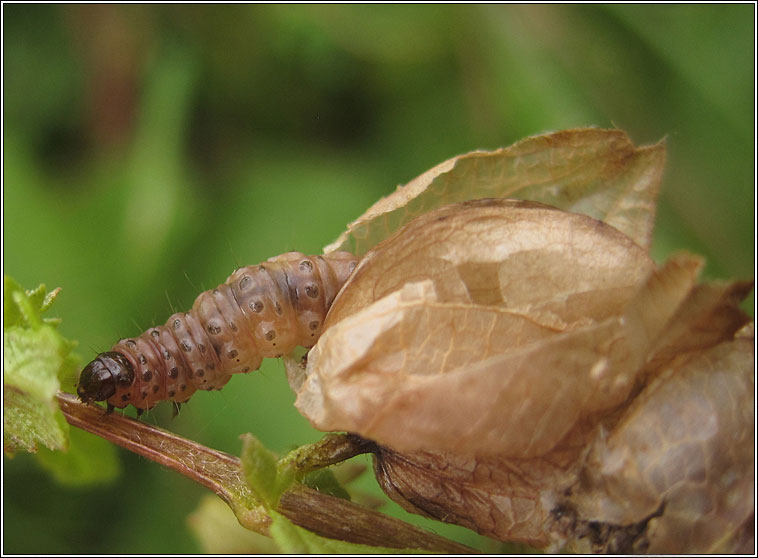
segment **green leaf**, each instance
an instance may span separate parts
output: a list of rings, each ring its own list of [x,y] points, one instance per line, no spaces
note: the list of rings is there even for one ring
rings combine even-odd
[[[9,276],[4,276],[3,297],[3,314],[4,328],[21,325],[23,319],[18,305],[14,302],[13,295],[14,292],[22,291],[21,287]]]
[[[50,325],[43,322],[40,314],[49,307],[58,290],[47,296],[44,284],[27,293],[11,278],[5,275],[3,292],[5,327],[3,334],[4,429],[4,451],[11,453],[20,449],[35,452],[39,443],[51,449],[65,449],[68,445],[68,426],[54,399],[59,387],[59,374],[69,373],[75,359],[70,353],[74,344],[66,340]]]
[[[274,542],[270,537],[243,527],[227,504],[216,495],[206,495],[201,500],[198,506],[188,518],[188,525],[198,541],[202,552],[206,554],[269,554],[276,553],[278,549]]]
[[[18,450],[25,450],[31,452],[37,451],[38,444],[55,449],[63,449],[67,447],[68,426],[59,410],[52,404],[46,404],[28,396],[28,394],[13,387],[5,385],[4,390],[4,414],[3,418],[4,436],[4,451],[10,456]]]
[[[41,319],[41,314],[48,310],[62,289],[58,288],[47,294],[45,284],[41,284],[35,289],[26,292],[15,280],[8,276],[4,276],[3,306],[4,318],[4,327],[23,326],[37,328],[44,323],[58,323],[59,319]]]
[[[243,441],[242,462],[243,471],[248,484],[260,499],[266,508],[270,510],[276,508],[282,493],[295,481],[295,472],[294,467],[287,463],[280,467],[274,454],[264,447],[262,443],[250,433],[241,436]]]
[[[349,493],[342,487],[332,471],[329,469],[321,469],[308,473],[303,479],[303,484],[323,493],[347,500],[351,500]]]
[[[61,336],[55,327],[57,319],[42,319],[41,314],[51,307],[61,289],[47,293],[44,284],[31,291],[26,291],[11,278],[4,275],[3,385],[4,389],[4,450],[10,455],[19,450],[36,452],[37,462],[62,484],[69,485],[98,484],[110,481],[121,472],[114,447],[106,441],[76,429],[70,430],[55,397],[60,387],[61,380],[70,381],[78,374],[78,357],[71,352],[75,344]]]
[[[325,538],[293,524],[283,516],[276,512],[269,511],[272,521],[270,528],[270,534],[282,553],[291,554],[411,554],[431,553],[428,551],[407,548],[405,549],[378,547]]]
[[[45,325],[36,330],[13,327],[3,331],[4,403],[4,447],[6,452],[14,452],[20,449],[36,452],[38,442],[51,449],[63,449],[67,447],[68,426],[54,399],[59,386],[58,374],[66,361],[68,346],[51,326]]]

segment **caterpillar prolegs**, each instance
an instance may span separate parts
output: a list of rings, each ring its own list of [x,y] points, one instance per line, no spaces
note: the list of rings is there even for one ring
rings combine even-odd
[[[172,400],[178,404],[186,402],[196,390],[218,390],[228,382],[232,374],[248,372],[259,368],[263,358],[282,356],[300,345],[310,347],[317,341],[328,309],[357,263],[357,257],[344,251],[321,256],[310,256],[297,252],[288,252],[258,265],[239,268],[219,287],[199,294],[190,311],[172,315],[164,325],[150,328],[138,337],[120,340],[111,350],[100,354],[82,370],[77,388],[78,397],[84,402],[107,401],[108,410],[133,405],[141,412],[164,400]]]

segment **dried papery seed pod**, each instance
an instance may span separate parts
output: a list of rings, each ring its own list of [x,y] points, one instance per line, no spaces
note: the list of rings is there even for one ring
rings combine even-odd
[[[544,321],[558,328],[570,327],[572,323],[595,321],[617,312],[652,268],[652,262],[644,249],[616,229],[588,216],[567,212],[536,202],[499,199],[481,199],[450,205],[417,218],[364,256],[346,289],[337,300],[328,320],[333,323],[414,281],[432,280],[441,301],[516,310],[527,306]]]
[[[676,255],[657,269],[648,255],[665,151],[664,143],[636,148],[621,130],[578,129],[535,136],[498,151],[468,153],[441,163],[375,204],[324,252],[347,248],[364,257],[328,314],[324,333],[304,363],[285,358],[290,384],[298,394],[297,407],[318,429],[350,431],[375,441],[375,473],[385,492],[407,510],[465,526],[503,541],[521,541],[555,550],[567,546],[581,552],[642,552],[656,548],[666,552],[753,551],[753,479],[746,465],[755,461],[746,434],[754,431],[753,416],[734,408],[753,410],[753,395],[744,366],[754,367],[753,353],[733,336],[750,319],[738,308],[754,282],[696,284],[702,259],[686,254]],[[716,426],[697,444],[698,420],[681,420],[700,405]],[[683,482],[679,449],[686,456],[701,452],[705,466]],[[713,383],[719,393],[703,394],[703,371],[715,357],[723,366]],[[505,197],[538,201],[555,207],[500,199],[447,205],[476,198]],[[720,541],[698,517],[698,510],[726,535]],[[656,446],[657,433],[672,418],[664,446]],[[639,449],[639,459],[619,459]]]
[[[327,319],[327,330],[309,356],[307,376],[295,405],[318,429],[352,431],[400,451],[449,450],[494,454],[504,452],[524,456],[544,451],[561,438],[587,407],[618,403],[632,387],[633,378],[602,376],[603,359],[611,358],[607,350],[570,355],[574,344],[619,331],[616,318],[654,266],[644,250],[615,229],[589,217],[557,210],[541,204],[511,200],[480,200],[453,205],[425,214],[365,255],[334,304]],[[577,400],[554,408],[552,421],[542,416],[541,405],[548,402],[524,397],[543,383]],[[595,378],[566,374],[559,361],[567,357],[579,367],[596,366]],[[530,424],[544,432],[543,438],[535,438]],[[540,360],[545,374],[531,372]],[[613,358],[625,359],[621,345]],[[542,344],[556,345],[550,352],[541,350]],[[515,420],[521,428],[510,429]]]
[[[752,410],[752,391],[747,391],[740,363],[753,365],[753,356],[730,340],[749,319],[737,306],[752,288],[752,282],[696,285],[702,259],[686,254],[676,255],[657,269],[644,249],[616,229],[594,219],[533,203],[510,200],[479,200],[445,207],[421,216],[366,253],[331,308],[323,335],[309,354],[306,367],[289,365],[291,386],[299,386],[296,407],[320,430],[346,430],[376,441],[376,474],[385,491],[406,509],[472,528],[489,536],[541,546],[577,542],[579,550],[638,551],[676,546],[682,509],[688,499],[722,491],[713,501],[719,510],[737,510],[713,515],[723,527],[743,533],[745,506],[727,506],[735,491],[723,492],[724,469],[713,452],[745,453],[745,436],[732,440],[729,433],[752,431],[752,416],[731,412],[729,398]],[[667,489],[654,485],[652,497],[639,493],[646,506],[633,515],[591,514],[572,493],[583,490],[579,481],[603,460],[585,461],[597,439],[623,429],[626,415],[638,426],[667,420],[666,403],[681,388],[685,415],[702,384],[690,389],[667,376],[665,370],[679,370],[690,358],[708,361],[712,347],[739,355],[723,371],[730,396],[710,398],[732,421],[717,420],[716,434],[726,440],[723,446],[700,444],[707,465],[702,474],[706,487],[683,495],[666,510]],[[623,466],[592,484],[614,501],[630,473]],[[691,551],[707,551],[714,543],[695,537]],[[673,382],[661,400],[655,400],[657,382]],[[670,452],[656,448],[649,460],[675,455],[675,445]],[[741,482],[753,483],[741,468],[731,470]],[[568,526],[558,517],[569,508],[575,515]],[[656,478],[643,475],[641,482],[652,483]]]
[[[651,517],[647,531],[648,551],[652,553],[731,553],[741,551],[743,523],[750,522],[754,509],[754,339],[741,337],[705,350],[681,354],[652,381],[627,409],[611,433],[599,432],[578,483],[572,490],[570,499],[584,519],[627,525]]]
[[[123,408],[130,404],[142,410],[152,408],[158,401],[169,400],[179,403],[187,401],[195,391],[220,389],[235,374],[257,369],[265,357],[280,357],[299,345],[310,347],[318,339],[329,307],[356,264],[357,258],[344,251],[321,256],[307,256],[298,252],[289,252],[257,265],[237,269],[221,286],[199,294],[190,311],[172,315],[164,325],[155,327],[134,338],[120,340],[110,351],[102,353],[83,369],[76,392],[83,401],[107,401],[109,407]]]
[[[649,247],[655,213],[655,205],[666,154],[664,141],[648,146],[636,147],[624,131],[615,129],[582,128],[546,133],[526,138],[510,146],[492,151],[479,150],[463,154],[444,161],[378,201],[350,225],[342,235],[323,251],[347,250],[360,256],[415,218],[449,204],[480,198],[511,198],[541,202],[564,210],[585,214],[610,224],[644,247]]]

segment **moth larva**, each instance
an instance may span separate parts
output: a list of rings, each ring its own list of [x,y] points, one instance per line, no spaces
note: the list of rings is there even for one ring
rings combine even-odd
[[[152,407],[161,400],[172,400],[178,404],[187,401],[196,390],[217,390],[229,381],[232,374],[248,372],[259,368],[263,358],[283,356],[299,345],[310,347],[318,340],[329,307],[359,259],[347,252],[336,252],[321,256],[307,256],[298,252],[288,252],[258,265],[238,268],[222,285],[198,295],[190,311],[172,315],[164,325],[151,328],[137,337],[121,340],[109,351],[100,354],[83,369],[76,391],[83,402],[107,401],[108,411],[132,404],[141,411]]]

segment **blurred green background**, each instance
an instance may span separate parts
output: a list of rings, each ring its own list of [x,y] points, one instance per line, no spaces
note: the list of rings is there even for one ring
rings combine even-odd
[[[220,284],[236,266],[254,263],[291,249],[315,254],[376,199],[449,157],[478,148],[493,149],[540,132],[589,125],[624,128],[638,145],[666,138],[669,152],[654,243],[655,259],[684,248],[706,256],[708,278],[754,276],[754,5],[435,5],[287,6],[265,5],[3,5],[4,63],[3,268],[28,289],[42,282],[64,288],[52,312],[63,319],[62,334],[79,341],[78,352],[85,362],[123,336],[131,336],[191,305],[198,291]],[[27,454],[4,460],[4,553],[192,553],[201,551],[185,520],[206,491],[148,461],[120,451],[124,472],[114,484],[94,487],[59,487]],[[228,453],[240,453],[239,433],[251,431],[273,450],[282,451],[320,437],[294,409],[280,361],[271,361],[258,374],[234,378],[222,392],[196,394],[175,420],[163,404],[144,419]],[[463,529],[440,526],[434,530],[489,551],[501,550]],[[380,494],[369,471],[361,481],[364,489]],[[384,508],[406,518],[395,505]]]

